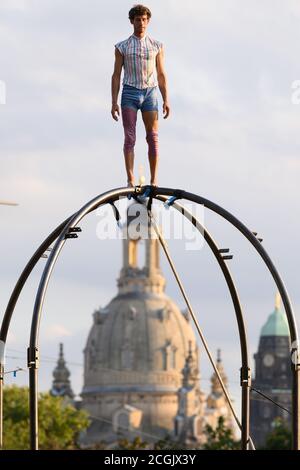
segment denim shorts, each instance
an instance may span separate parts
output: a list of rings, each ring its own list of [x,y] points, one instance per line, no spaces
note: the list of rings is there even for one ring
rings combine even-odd
[[[139,89],[124,83],[123,87],[121,99],[121,108],[128,107],[135,109],[136,111],[141,110],[141,112],[146,111],[158,111],[158,99],[157,86],[143,89]]]

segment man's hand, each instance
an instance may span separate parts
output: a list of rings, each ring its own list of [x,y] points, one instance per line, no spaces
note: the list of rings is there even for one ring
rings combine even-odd
[[[163,105],[163,111],[164,119],[165,119],[169,116],[170,112],[170,107],[168,102],[164,102]]]
[[[115,121],[118,121],[118,116],[120,116],[120,112],[119,105],[117,104],[113,104],[112,107],[111,112],[112,116]]]

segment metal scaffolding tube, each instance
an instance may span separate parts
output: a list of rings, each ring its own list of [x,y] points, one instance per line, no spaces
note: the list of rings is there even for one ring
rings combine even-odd
[[[252,440],[249,435],[250,431],[250,398],[251,372],[248,351],[248,344],[244,317],[235,284],[231,273],[221,254],[221,250],[218,248],[216,243],[208,231],[188,209],[176,201],[171,204],[176,209],[194,225],[204,238],[214,255],[221,269],[227,284],[233,304],[238,326],[240,343],[242,365],[240,370],[241,374],[242,399],[241,414],[241,423],[238,421],[238,425],[241,431],[241,445],[243,450],[247,450],[249,447],[249,442],[253,450],[255,448]],[[168,198],[165,196],[157,196],[156,199],[165,202]],[[220,381],[221,386],[223,387]]]
[[[3,446],[3,396],[4,374],[5,347],[9,328],[13,313],[20,294],[30,274],[43,254],[50,246],[57,237],[70,218],[68,218],[55,229],[43,242],[32,256],[22,272],[14,288],[5,311],[1,325],[0,334],[0,347],[1,351],[0,358],[0,450]]]
[[[299,410],[300,406],[299,381],[300,370],[298,348],[298,334],[292,306],[285,286],[279,274],[267,253],[257,238],[249,229],[230,213],[216,204],[202,197],[179,189],[163,188],[146,186],[131,188],[121,188],[104,193],[96,197],[85,205],[79,211],[64,222],[49,236],[47,240],[53,235],[52,240],[47,247],[45,242],[43,252],[58,237],[56,244],[49,257],[40,282],[35,304],[31,328],[30,343],[28,350],[28,363],[29,369],[38,369],[38,352],[37,345],[40,317],[44,298],[50,276],[57,258],[64,244],[65,238],[69,233],[86,214],[94,210],[102,204],[115,201],[119,197],[137,194],[143,195],[149,189],[152,197],[158,199],[158,195],[171,196],[188,200],[202,205],[215,212],[236,227],[252,244],[267,266],[279,290],[288,320],[292,345],[291,358],[293,377],[293,426],[294,448],[299,450]],[[19,279],[20,283],[16,286],[10,300],[1,329],[0,342],[1,350],[3,344],[3,357],[7,332],[13,310],[20,292],[29,274],[40,257],[40,254],[34,264],[29,262]],[[37,422],[36,415],[37,407],[34,403],[33,394],[31,394],[31,419],[36,422],[36,428],[31,434],[31,448],[36,449],[38,445],[37,436]],[[32,390],[37,391],[37,372],[30,371]],[[242,374],[242,381],[247,380],[245,369]],[[2,363],[0,363],[0,372],[3,372]]]
[[[212,238],[196,218],[183,206],[176,202],[172,205],[184,215],[200,232],[204,237],[214,254],[222,270],[229,288],[233,302],[239,327],[241,351],[242,363],[242,369],[250,370],[248,367],[248,362],[247,343],[245,330],[243,316],[238,297],[233,281],[226,264],[220,254],[222,252],[217,247]],[[0,337],[6,341],[7,334],[11,317],[18,298],[23,287],[30,273],[42,255],[58,236],[62,229],[74,214],[55,229],[38,248],[24,269],[15,287],[8,304],[4,317],[1,330]],[[243,444],[248,442],[247,437],[243,439],[243,434],[247,436],[249,425],[249,405],[248,408],[248,414],[242,411],[242,442],[243,448],[247,445]],[[242,386],[242,403],[247,403],[247,395],[245,400],[243,397],[248,391],[248,386],[243,383]],[[32,398],[35,404],[35,409],[34,414],[36,414],[37,409],[34,383],[30,389],[34,398]],[[30,375],[30,383],[32,380],[32,376],[36,374],[36,370],[31,368]],[[167,197],[158,195],[157,199],[161,201],[166,201]],[[243,426],[243,417],[245,422]],[[0,424],[2,427],[2,420]]]
[[[212,366],[220,384],[223,392],[228,403],[234,418],[238,426],[242,433],[242,439],[241,441],[243,450],[248,450],[249,438],[249,406],[245,410],[246,414],[244,417],[244,421],[245,427],[243,428],[241,423],[236,413],[224,383],[215,363],[211,353],[204,335],[201,329],[198,321],[191,305],[179,276],[172,259],[167,245],[156,223],[153,215],[151,211],[148,211],[149,217],[152,224],[167,258],[175,278],[186,303],[188,309],[192,318],[200,338]]]

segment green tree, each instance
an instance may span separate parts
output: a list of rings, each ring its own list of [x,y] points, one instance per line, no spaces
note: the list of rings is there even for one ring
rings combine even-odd
[[[167,435],[165,438],[161,439],[154,443],[154,445],[153,449],[156,450],[186,450],[190,448],[186,445],[182,443],[172,440],[171,436]]]
[[[274,429],[267,435],[266,439],[266,443],[263,449],[266,450],[292,450],[292,434],[290,429],[289,429],[281,418],[276,418],[274,421]]]
[[[234,439],[232,430],[230,428],[226,428],[223,416],[219,416],[218,423],[214,430],[210,425],[206,425],[204,433],[206,437],[206,442],[203,446],[203,449],[210,450],[236,450],[240,449],[240,442]]]
[[[118,441],[118,445],[117,449],[120,450],[125,450],[123,449],[130,450],[139,450],[147,448],[149,445],[146,441],[142,441],[142,439],[138,436],[134,438],[133,441],[129,441],[126,439],[125,438]]]
[[[59,397],[54,397],[48,393],[39,393],[39,448],[51,450],[58,449],[71,449],[78,448],[77,440],[80,432],[85,430],[88,426],[89,422],[86,411],[78,411],[70,404],[66,404],[63,398]],[[4,416],[4,431],[3,440],[5,449],[29,449],[29,420],[28,387],[9,386],[4,388],[3,406]]]

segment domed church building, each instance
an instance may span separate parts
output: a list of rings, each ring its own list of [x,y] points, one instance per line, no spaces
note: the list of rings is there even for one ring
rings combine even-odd
[[[118,291],[116,295],[106,306],[95,311],[93,315],[93,322],[84,351],[84,384],[82,392],[82,407],[90,413],[91,424],[82,442],[85,446],[101,442],[112,443],[123,437],[130,439],[138,435],[145,441],[152,442],[176,434],[175,423],[178,430],[182,430],[184,420],[189,422],[189,439],[199,440],[203,431],[199,417],[204,417],[205,399],[204,394],[200,391],[198,347],[188,314],[180,310],[176,304],[165,292],[166,281],[160,267],[160,243],[153,229],[146,220],[148,238],[131,234],[130,225],[132,221],[132,203],[127,210],[127,223],[124,228],[123,249],[123,263],[117,283]],[[143,267],[138,266],[138,250],[144,247],[145,253]]]

